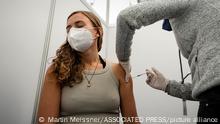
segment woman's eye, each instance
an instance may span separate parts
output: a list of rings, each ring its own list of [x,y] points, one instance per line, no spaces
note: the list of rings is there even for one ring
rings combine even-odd
[[[75,25],[76,28],[81,28],[85,26],[85,23],[80,21],[81,22],[76,22]]]

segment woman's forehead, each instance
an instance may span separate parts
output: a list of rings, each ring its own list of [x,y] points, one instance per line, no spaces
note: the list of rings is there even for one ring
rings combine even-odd
[[[79,21],[81,21],[90,22],[90,21],[84,14],[80,13],[77,13],[73,15],[67,20],[67,22],[72,23]]]

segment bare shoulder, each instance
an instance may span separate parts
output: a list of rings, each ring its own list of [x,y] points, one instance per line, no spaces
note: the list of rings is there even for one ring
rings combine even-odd
[[[122,66],[118,63],[112,63],[112,68],[113,72],[116,76],[119,81],[120,85],[120,86],[127,87],[128,89],[128,87],[132,88],[133,86],[133,82],[131,77],[130,76],[128,82],[125,82],[125,78],[126,74]]]
[[[55,65],[53,64],[52,64],[47,68],[46,74],[56,74],[54,73],[55,69]]]
[[[121,81],[123,76],[125,75],[124,71],[120,64],[118,63],[112,63],[112,68],[113,72],[116,76],[118,79],[119,80]]]
[[[45,76],[45,81],[48,82],[55,82],[53,81],[58,82],[57,75],[56,77],[55,71],[55,67],[53,63],[52,65],[50,65],[47,69]]]

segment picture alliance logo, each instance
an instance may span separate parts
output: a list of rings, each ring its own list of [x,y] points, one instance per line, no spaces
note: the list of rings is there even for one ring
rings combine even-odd
[[[218,122],[218,118],[209,118],[200,117],[196,118],[195,122],[204,122],[217,123]]]

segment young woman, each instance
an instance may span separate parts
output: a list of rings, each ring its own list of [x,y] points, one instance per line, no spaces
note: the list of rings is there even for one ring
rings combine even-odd
[[[53,121],[66,122],[64,123],[75,121],[75,123],[83,122],[88,123],[118,123],[122,118],[118,119],[120,112],[123,118],[123,120],[132,123],[136,123],[134,117],[137,117],[135,102],[133,92],[132,80],[130,77],[129,82],[124,82],[125,73],[120,65],[111,63],[103,59],[98,53],[101,49],[102,44],[103,30],[100,21],[95,15],[90,12],[84,11],[75,11],[67,18],[67,41],[56,51],[56,57],[47,71],[41,95],[39,107],[38,116],[41,122],[45,123]],[[133,122],[129,121],[133,120]]]

